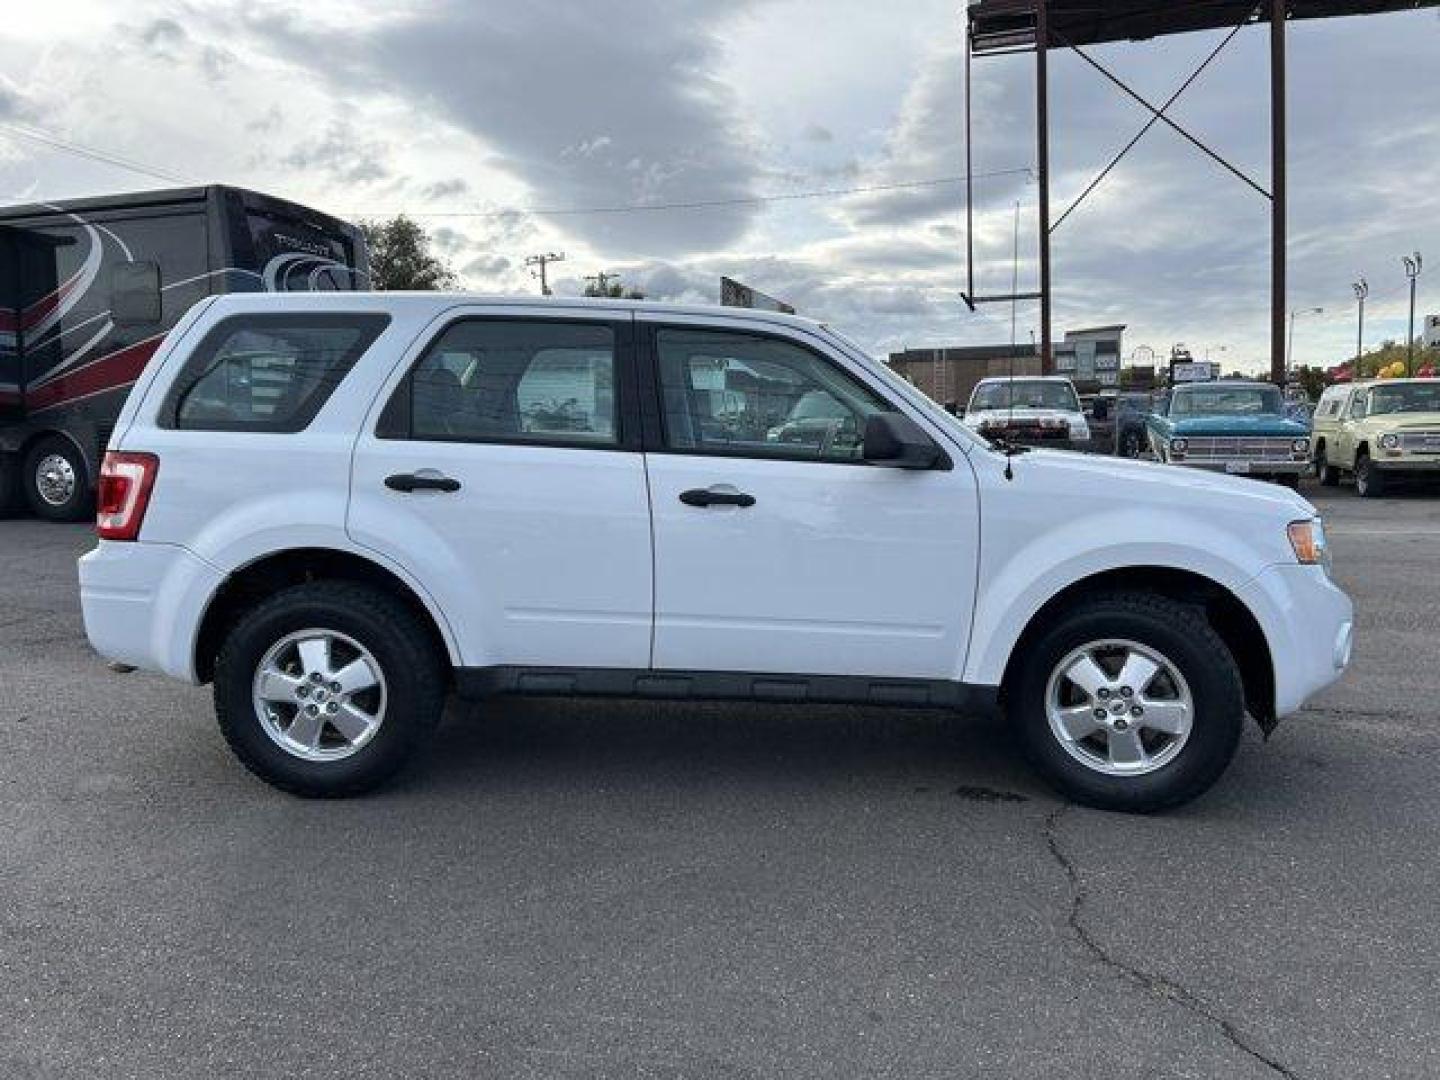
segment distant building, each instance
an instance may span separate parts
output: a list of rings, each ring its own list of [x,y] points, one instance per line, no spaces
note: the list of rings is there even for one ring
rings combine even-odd
[[[974,387],[981,379],[994,375],[1007,375],[1012,371],[1017,375],[1035,375],[1040,373],[1040,360],[1033,345],[1015,345],[973,346],[911,349],[889,355],[889,366],[941,405],[966,405]]]
[[[976,383],[983,378],[1010,374],[1021,375],[1040,375],[1042,366],[1034,344],[1019,345],[991,345],[911,349],[889,355],[889,365],[937,402],[965,405]],[[1101,388],[1119,386],[1123,324],[1070,331],[1053,346],[1056,373],[1073,379],[1079,393],[1092,393]]]
[[[1080,393],[1092,393],[1100,389],[1118,387],[1122,352],[1121,346],[1124,324],[1067,331],[1063,341],[1053,345],[1056,373],[1070,377]]]

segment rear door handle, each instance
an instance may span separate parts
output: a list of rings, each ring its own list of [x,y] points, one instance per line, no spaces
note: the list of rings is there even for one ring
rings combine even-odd
[[[712,489],[692,489],[682,492],[679,497],[680,501],[688,506],[703,507],[722,505],[731,505],[743,508],[748,508],[756,504],[755,496],[738,491],[710,488]]]
[[[419,490],[433,490],[452,493],[461,489],[461,483],[457,480],[441,475],[403,474],[395,474],[385,478],[384,483],[387,488],[400,492],[409,493]]]

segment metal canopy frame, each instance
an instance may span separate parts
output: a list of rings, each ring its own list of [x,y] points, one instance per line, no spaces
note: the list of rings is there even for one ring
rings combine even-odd
[[[1286,24],[1289,20],[1372,14],[1440,5],[1438,0],[1121,0],[975,0],[969,4],[965,55],[966,237],[967,289],[960,295],[972,312],[978,304],[1039,300],[1040,306],[1042,371],[1053,374],[1051,236],[1155,126],[1163,124],[1271,203],[1271,380],[1285,382],[1285,345],[1287,204]],[[971,101],[973,56],[1035,54],[1040,279],[1038,292],[976,295],[975,282]],[[1051,221],[1049,179],[1048,54],[1053,48],[1069,49],[1152,115],[1131,140],[1115,155],[1055,221]],[[1171,118],[1167,113],[1245,26],[1267,21],[1270,25],[1271,173],[1269,190]],[[1188,32],[1229,28],[1229,33],[1163,103],[1153,104],[1086,51],[1084,46],[1106,42],[1137,41]]]

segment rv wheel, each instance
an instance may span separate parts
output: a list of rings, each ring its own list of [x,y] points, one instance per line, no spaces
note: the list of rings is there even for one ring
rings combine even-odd
[[[92,513],[90,482],[84,458],[75,445],[68,440],[56,435],[41,440],[32,447],[25,457],[20,476],[26,497],[33,511],[37,516],[54,521],[80,521]]]

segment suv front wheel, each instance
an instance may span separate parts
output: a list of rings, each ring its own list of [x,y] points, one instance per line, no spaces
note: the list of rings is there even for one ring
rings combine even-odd
[[[1071,799],[1102,809],[1145,813],[1177,806],[1208,790],[1225,769],[1237,749],[1245,710],[1242,684],[1229,650],[1197,608],[1146,592],[1095,595],[1069,609],[1028,647],[1006,690],[1008,713],[1027,756],[1045,779]]]
[[[407,606],[385,592],[347,581],[315,581],[282,590],[241,617],[225,641],[215,664],[214,700],[221,731],[246,768],[277,788],[306,797],[344,797],[369,791],[395,775],[439,721],[447,688],[444,669],[427,629]]]

